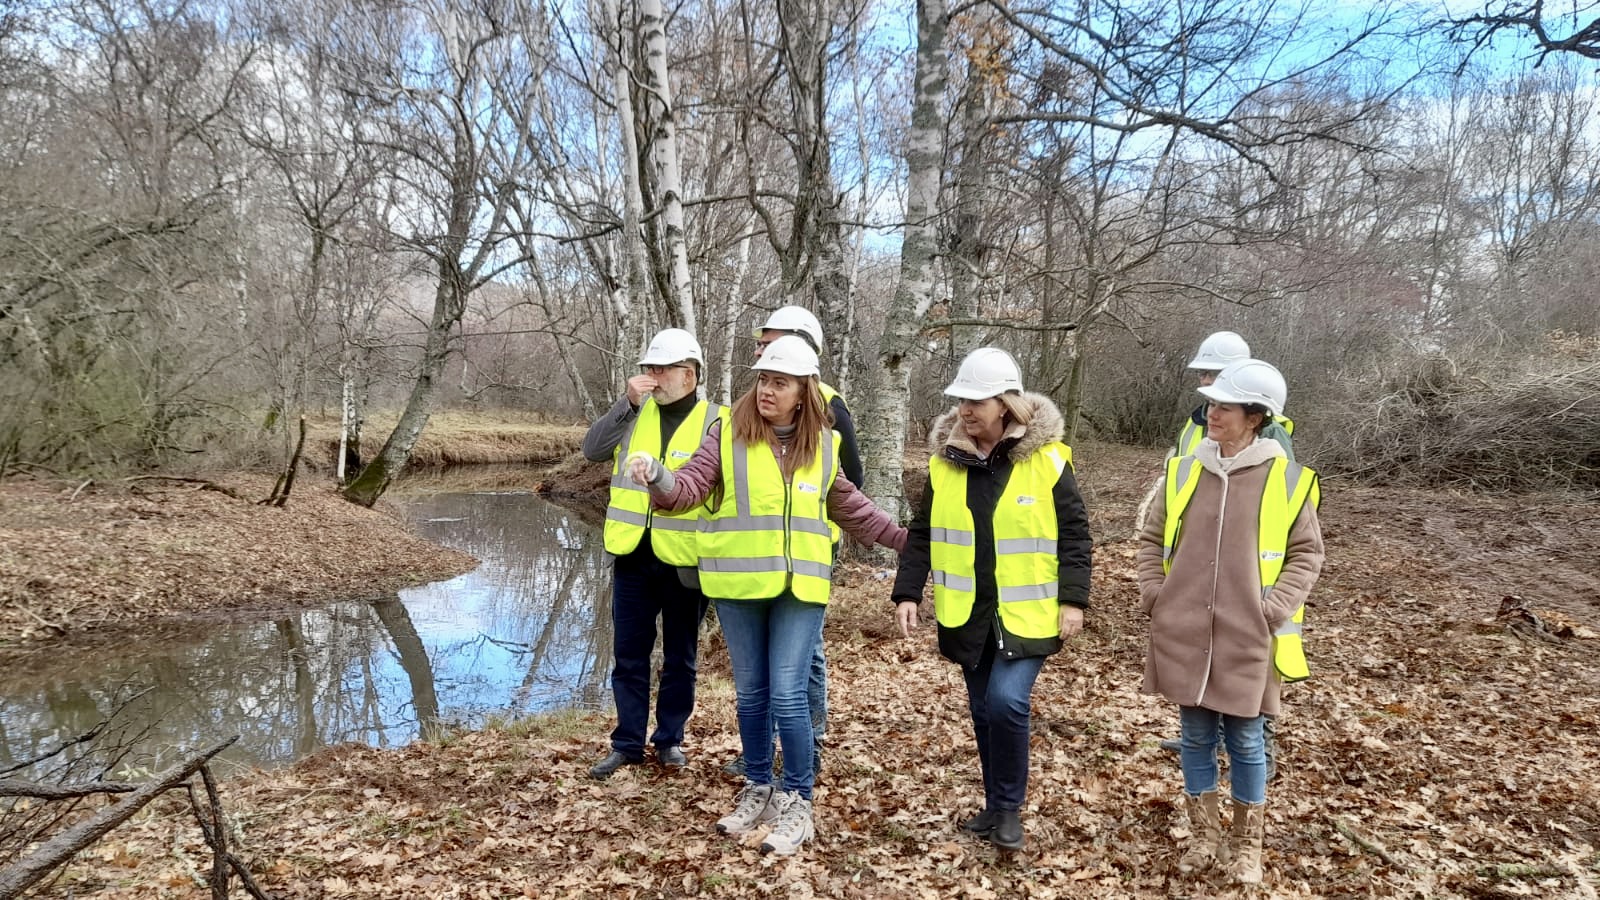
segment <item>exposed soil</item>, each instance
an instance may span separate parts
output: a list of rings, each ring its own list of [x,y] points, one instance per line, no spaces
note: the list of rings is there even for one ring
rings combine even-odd
[[[884,570],[854,563],[841,574],[827,622],[832,714],[817,798],[818,837],[793,859],[762,857],[755,844],[715,835],[710,824],[731,807],[738,784],[718,771],[737,746],[725,650],[715,635],[704,644],[700,701],[691,729],[689,770],[673,776],[650,764],[595,783],[584,772],[606,750],[607,717],[580,713],[388,752],[346,745],[284,771],[244,775],[224,785],[224,802],[239,824],[240,850],[267,889],[288,897],[739,897],[755,895],[861,897],[1595,897],[1600,880],[1600,671],[1600,563],[1596,563],[1596,503],[1575,498],[1463,495],[1324,484],[1323,518],[1330,559],[1308,611],[1307,640],[1314,678],[1287,691],[1281,727],[1282,776],[1270,786],[1265,887],[1238,892],[1217,876],[1184,877],[1175,870],[1180,781],[1174,758],[1156,746],[1176,729],[1174,709],[1139,692],[1145,635],[1132,571],[1134,510],[1159,461],[1151,451],[1086,444],[1075,454],[1098,542],[1090,630],[1045,668],[1034,697],[1035,729],[1025,851],[1008,857],[956,830],[982,800],[960,674],[937,656],[931,624],[906,641],[893,631]],[[194,878],[209,865],[192,818],[172,803],[108,836],[52,888],[57,897],[207,897]],[[166,548],[146,561],[202,579],[205,553]],[[79,541],[64,527],[45,539]]]
[[[147,480],[85,487],[57,482],[7,482],[0,485],[0,660],[70,639],[76,644],[127,636],[128,631],[220,614],[253,615],[288,606],[383,594],[403,586],[450,577],[472,568],[476,560],[414,535],[390,504],[367,510],[339,498],[329,481],[302,480],[284,508],[269,507],[187,483]],[[216,481],[245,498],[263,498],[272,491],[271,477],[236,473]]]

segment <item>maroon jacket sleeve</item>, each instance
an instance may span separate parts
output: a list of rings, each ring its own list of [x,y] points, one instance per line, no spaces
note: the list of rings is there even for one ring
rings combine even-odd
[[[831,519],[854,538],[867,545],[879,544],[899,552],[904,550],[907,538],[907,530],[893,521],[889,515],[878,508],[846,478],[836,476],[828,495],[828,514]]]
[[[704,502],[721,478],[720,420],[710,425],[702,442],[688,462],[672,473],[672,486],[662,491],[659,485],[652,484],[650,490],[652,505],[657,509],[669,512],[681,512]]]

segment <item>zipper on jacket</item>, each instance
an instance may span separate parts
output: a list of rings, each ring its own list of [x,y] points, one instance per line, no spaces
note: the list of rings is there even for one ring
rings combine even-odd
[[[1223,474],[1222,479],[1222,492],[1218,518],[1216,543],[1213,549],[1213,575],[1209,601],[1208,618],[1209,634],[1206,655],[1207,666],[1196,700],[1197,707],[1203,701],[1214,661],[1215,637],[1215,608],[1218,581],[1220,577],[1220,550],[1222,542],[1222,532],[1230,490],[1231,480],[1228,474]]]
[[[792,549],[792,530],[791,526],[792,504],[792,481],[786,479],[784,491],[784,538],[783,542],[789,585],[792,591],[794,572]]]

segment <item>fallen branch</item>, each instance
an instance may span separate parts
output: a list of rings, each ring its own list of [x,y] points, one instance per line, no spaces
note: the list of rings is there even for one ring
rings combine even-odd
[[[214,897],[227,897],[226,868],[231,868],[239,877],[247,892],[257,900],[274,900],[255,881],[248,868],[238,856],[228,849],[220,798],[215,782],[208,767],[203,766],[200,771],[208,797],[209,816],[202,812],[199,801],[194,792],[192,785],[188,787],[192,810],[199,824],[207,844],[212,848],[214,856],[214,868],[211,883]]]
[[[67,502],[71,502],[75,500],[80,493],[86,488],[93,484],[93,479],[89,479],[82,482],[72,493],[69,497]]]
[[[209,480],[200,478],[181,476],[157,475],[141,475],[124,478],[125,483],[146,480],[160,480],[194,484],[198,485],[200,490],[219,492],[231,498],[248,502],[246,498],[236,492],[232,489]]]
[[[1510,880],[1528,878],[1541,879],[1574,877],[1574,872],[1565,867],[1549,863],[1503,863],[1479,868],[1479,874],[1484,877],[1500,880]]]
[[[0,797],[26,797],[44,800],[55,800],[70,799],[104,793],[128,793],[138,790],[139,785],[130,783],[94,781],[71,784],[47,784],[15,778],[0,778]]]
[[[236,736],[214,745],[183,763],[167,769],[151,781],[109,807],[38,845],[34,851],[9,867],[0,870],[0,900],[12,900],[84,849],[130,818],[156,797],[179,786],[191,777],[213,757],[240,739]]]
[[[59,635],[64,634],[68,631],[65,626],[48,620],[32,609],[24,605],[18,600],[14,600],[11,605],[35,619],[39,624]]]
[[[1385,848],[1374,839],[1362,835],[1351,825],[1340,819],[1335,818],[1332,823],[1340,833],[1357,846],[1376,856],[1388,865],[1407,872],[1410,868],[1398,860]]]

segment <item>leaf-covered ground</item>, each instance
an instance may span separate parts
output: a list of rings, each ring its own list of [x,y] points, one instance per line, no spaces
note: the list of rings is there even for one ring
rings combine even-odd
[[[384,503],[374,512],[339,498],[330,481],[300,480],[283,509],[253,503],[271,493],[272,477],[238,472],[216,480],[248,500],[184,483],[154,480],[83,486],[56,481],[0,483],[0,661],[40,650],[65,637],[77,641],[114,638],[127,630],[222,613],[259,614],[265,610],[352,596],[367,596],[468,571],[476,563],[470,556],[435,545],[413,534]]]
[[[931,625],[907,641],[892,630],[884,573],[856,565],[843,576],[827,621],[832,716],[817,797],[818,838],[793,859],[762,857],[756,844],[716,836],[711,823],[729,808],[738,784],[718,769],[737,749],[725,648],[714,637],[704,646],[701,701],[691,725],[689,769],[672,775],[650,764],[595,783],[584,771],[606,749],[607,718],[577,714],[390,752],[352,746],[331,749],[287,771],[253,774],[224,783],[224,798],[247,857],[266,888],[287,897],[1306,897],[1594,897],[1600,880],[1600,676],[1596,664],[1600,569],[1593,502],[1386,491],[1325,483],[1324,516],[1330,558],[1307,618],[1314,679],[1289,690],[1281,730],[1282,776],[1270,786],[1265,886],[1248,892],[1175,872],[1178,766],[1155,742],[1175,731],[1175,710],[1139,692],[1145,631],[1134,606],[1132,510],[1156,463],[1151,453],[1090,445],[1077,456],[1099,543],[1090,629],[1045,668],[1034,697],[1035,733],[1024,852],[1006,856],[956,830],[982,798],[959,672],[938,657]],[[202,897],[195,874],[209,865],[194,821],[173,801],[105,839],[53,886],[55,896]]]

